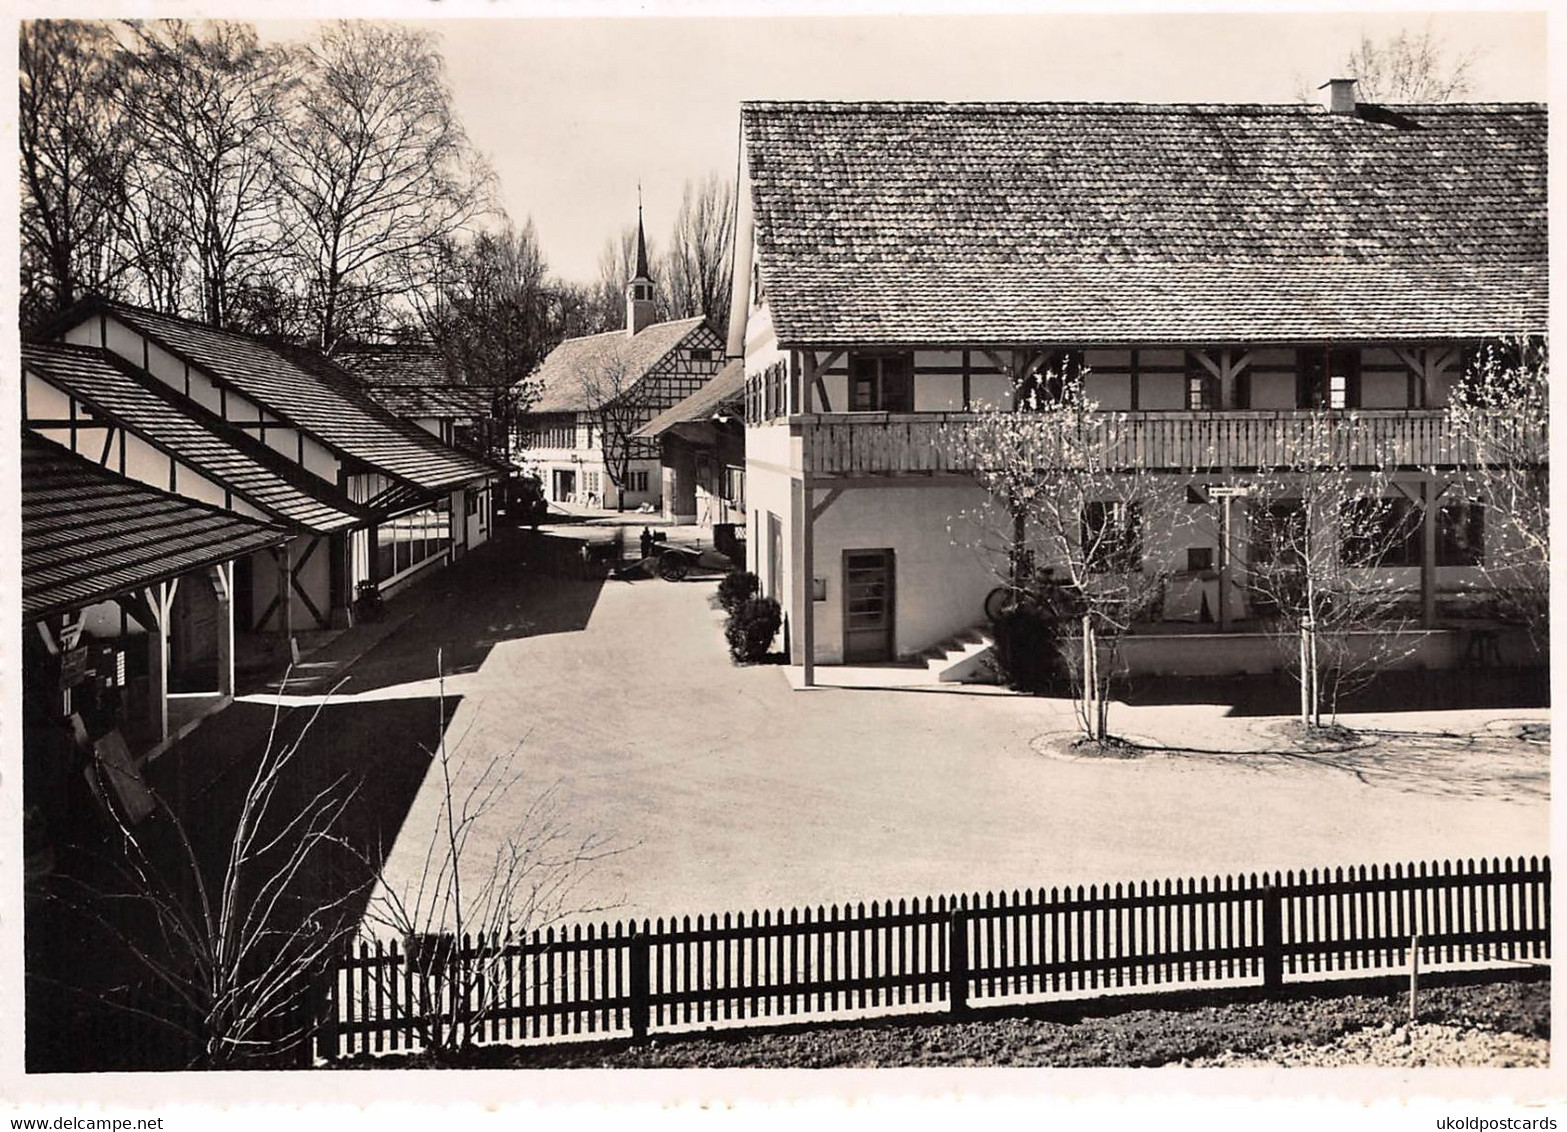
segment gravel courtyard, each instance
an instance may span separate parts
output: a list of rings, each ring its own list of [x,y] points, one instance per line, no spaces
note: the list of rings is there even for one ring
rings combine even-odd
[[[1111,724],[1121,733],[1205,753],[1148,753],[1133,759],[1090,759],[1064,754],[1072,714],[1064,702],[991,694],[833,689],[792,691],[779,667],[734,667],[725,653],[712,581],[578,581],[522,572],[512,547],[493,547],[450,570],[419,613],[356,662],[335,698],[367,702],[432,694],[438,647],[443,648],[447,693],[461,697],[446,733],[458,766],[469,772],[514,749],[523,780],[477,827],[469,852],[481,862],[546,790],[572,834],[599,834],[619,850],[581,878],[575,905],[610,908],[609,917],[654,916],[973,890],[1437,857],[1529,855],[1547,851],[1549,747],[1510,738],[1520,723],[1547,718],[1543,711],[1441,713],[1349,719],[1406,733],[1355,752],[1306,756],[1287,752],[1273,719],[1230,718],[1221,704],[1115,708]],[[439,808],[439,775],[430,773],[407,815],[388,863],[393,883],[418,877]],[[1442,729],[1479,736],[1468,743],[1429,736]]]

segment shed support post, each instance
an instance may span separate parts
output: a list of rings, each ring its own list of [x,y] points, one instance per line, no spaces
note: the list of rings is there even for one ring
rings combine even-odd
[[[212,582],[222,613],[218,627],[217,654],[218,680],[218,693],[225,698],[233,697],[235,690],[235,674],[234,651],[235,642],[234,599],[234,561],[229,561],[212,567]]]
[[[161,743],[169,737],[168,699],[169,685],[169,623],[172,612],[176,583],[165,581],[148,590],[145,595],[154,625],[148,627],[147,639],[148,655],[148,696],[149,720],[153,726],[155,742]]]
[[[1436,622],[1436,592],[1435,575],[1437,546],[1438,494],[1433,478],[1427,474],[1422,481],[1422,546],[1420,579],[1421,591],[1421,623],[1424,628],[1432,628]]]
[[[292,614],[293,596],[293,539],[281,545],[278,561],[278,597],[282,631],[286,642],[291,645],[293,638],[293,618]]]

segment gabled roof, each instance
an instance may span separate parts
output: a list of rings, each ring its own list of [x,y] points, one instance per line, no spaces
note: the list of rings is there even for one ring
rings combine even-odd
[[[620,330],[566,340],[554,349],[527,382],[538,384],[541,389],[539,398],[525,410],[530,413],[573,412],[593,408],[583,385],[583,373],[599,374],[618,368],[620,388],[626,389],[646,375],[706,323],[702,316],[649,325],[632,337]]]
[[[407,345],[362,344],[335,350],[332,359],[367,386],[443,386],[463,384],[461,377],[442,352],[429,346]]]
[[[188,320],[116,302],[89,300],[83,311],[97,304],[223,384],[231,387],[348,458],[429,491],[443,490],[499,473],[492,465],[447,445],[372,401],[348,373],[313,351],[272,345],[250,336],[211,328]]]
[[[340,492],[194,402],[181,397],[111,353],[97,348],[56,343],[23,344],[20,356],[24,367],[161,449],[176,456],[277,519],[323,534],[351,526],[367,517]]]
[[[677,424],[709,420],[726,408],[739,407],[743,401],[745,388],[745,372],[743,360],[737,359],[729,362],[715,377],[697,391],[655,417],[631,435],[635,438],[655,438]]]
[[[745,103],[742,116],[763,282],[779,340],[786,345],[1184,341],[1472,336],[1544,328],[1546,312],[1546,111],[1536,104],[1363,107],[1355,116],[1302,106],[973,103],[794,103]]]
[[[23,616],[27,621],[120,595],[198,568],[220,563],[288,540],[288,531],[128,481],[25,429],[21,449]]]

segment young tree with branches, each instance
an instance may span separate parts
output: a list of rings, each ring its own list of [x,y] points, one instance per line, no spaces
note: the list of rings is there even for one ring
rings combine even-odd
[[[344,775],[299,796],[300,753],[320,710],[318,706],[294,736],[281,733],[281,709],[274,712],[266,746],[240,799],[237,813],[219,841],[222,857],[214,862],[210,846],[199,847],[183,818],[163,798],[149,792],[156,816],[134,825],[116,813],[120,850],[103,855],[105,884],[61,878],[60,899],[106,931],[149,976],[157,993],[148,1002],[123,1007],[183,1036],[180,1044],[197,1052],[189,1069],[276,1065],[278,1057],[295,1053],[313,1035],[312,989],[357,924],[356,906],[366,886],[328,884],[334,852],[357,853],[342,840],[339,824],[356,791]]]
[[[1405,632],[1417,618],[1418,600],[1408,585],[1408,568],[1420,565],[1423,504],[1413,485],[1399,482],[1390,467],[1360,467],[1353,414],[1320,408],[1291,418],[1274,464],[1238,481],[1249,501],[1250,537],[1247,547],[1231,546],[1231,559],[1246,561],[1246,586],[1253,613],[1266,623],[1280,643],[1286,666],[1299,679],[1301,725],[1315,729],[1333,721],[1340,699],[1413,650],[1415,639]]]
[[[1467,468],[1449,489],[1459,497],[1454,506],[1478,507],[1483,540],[1475,560],[1481,591],[1505,618],[1524,624],[1536,649],[1544,656],[1549,645],[1550,565],[1548,352],[1543,339],[1521,339],[1484,347],[1450,394],[1447,412],[1450,429],[1466,451]]]
[[[1109,739],[1110,692],[1122,639],[1136,621],[1156,611],[1168,574],[1145,550],[1144,525],[1151,516],[1181,518],[1184,495],[1171,476],[1160,476],[1140,466],[1117,442],[1125,416],[1104,412],[1085,394],[1081,372],[1052,372],[1020,389],[1016,411],[992,411],[952,428],[947,441],[989,494],[991,503],[957,518],[955,528],[995,565],[999,576],[1021,596],[1070,626],[1062,644],[1084,738],[1102,743]]]
[[[625,491],[630,479],[631,462],[642,455],[647,442],[634,438],[633,433],[653,417],[655,409],[650,396],[651,382],[643,381],[622,356],[613,354],[585,360],[575,370],[574,377],[592,430],[604,462],[606,475],[616,488],[617,510],[623,510]]]
[[[406,971],[416,976],[422,998],[416,1033],[422,1047],[439,1058],[471,1047],[494,1012],[506,1006],[507,947],[567,918],[608,910],[578,902],[575,892],[595,864],[614,852],[600,834],[572,835],[556,791],[547,789],[507,822],[508,832],[488,846],[480,830],[523,784],[523,772],[516,764],[521,747],[487,758],[469,757],[464,750],[472,725],[453,741],[448,740],[443,676],[441,737],[430,753],[437,784],[437,805],[426,851],[414,876],[399,885],[382,872],[366,913],[364,934],[389,933],[404,943],[404,968],[378,968],[394,997]]]

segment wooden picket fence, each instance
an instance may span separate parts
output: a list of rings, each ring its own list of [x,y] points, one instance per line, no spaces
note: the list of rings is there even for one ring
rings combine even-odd
[[[408,953],[395,942],[360,941],[343,956],[326,984],[316,1051],[320,1057],[418,1050],[457,1024],[477,1043],[645,1036],[655,1031],[945,1010],[959,1016],[973,1008],[1129,990],[1150,991],[1257,984],[1274,991],[1291,981],[1406,971],[1417,948],[1421,970],[1547,959],[1549,955],[1550,869],[1548,857],[1390,865],[990,893],[716,916],[565,927],[514,939],[448,940],[438,963]]]

